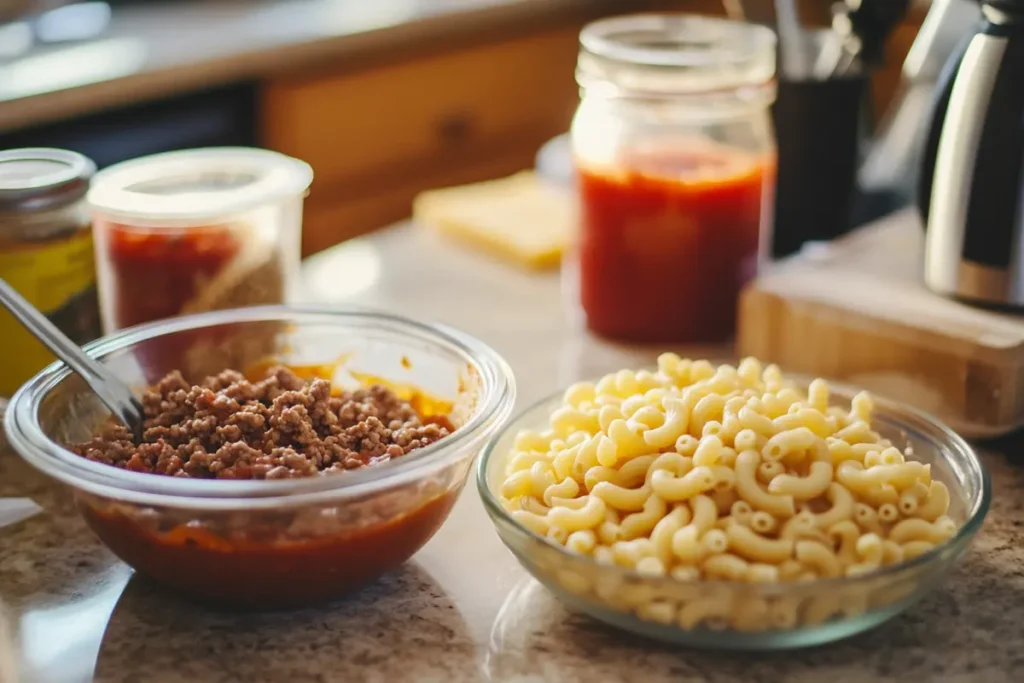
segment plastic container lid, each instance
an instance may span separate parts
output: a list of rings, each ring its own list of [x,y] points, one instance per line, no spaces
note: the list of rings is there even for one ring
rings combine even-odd
[[[106,217],[135,225],[157,227],[176,227],[217,221],[248,210],[294,197],[307,191],[313,176],[312,168],[304,162],[269,150],[225,147],[179,151],[144,157],[115,165],[96,174],[86,199],[94,211]]]

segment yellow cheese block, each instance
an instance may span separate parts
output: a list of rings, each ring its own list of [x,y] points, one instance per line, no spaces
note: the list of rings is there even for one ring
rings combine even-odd
[[[575,220],[574,202],[571,193],[548,186],[531,171],[525,171],[506,178],[457,187],[432,190],[421,193],[414,202],[413,216],[417,222],[440,233],[530,268],[548,268],[558,266],[564,253],[570,246]]]

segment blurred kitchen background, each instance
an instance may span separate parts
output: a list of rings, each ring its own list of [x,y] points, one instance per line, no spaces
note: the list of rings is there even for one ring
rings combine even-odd
[[[422,190],[498,177],[533,166],[538,158],[544,176],[565,182],[569,166],[560,135],[566,131],[579,98],[574,76],[580,26],[598,17],[647,10],[667,10],[730,16],[772,25],[781,34],[780,93],[776,124],[784,163],[789,140],[785,120],[799,121],[799,138],[826,140],[801,153],[846,158],[838,172],[859,178],[848,205],[835,206],[822,231],[835,234],[912,202],[918,140],[939,68],[969,30],[979,6],[970,0],[931,0],[834,3],[829,0],[443,0],[110,0],[102,1],[0,0],[0,149],[40,146],[64,148],[89,156],[101,168],[123,160],[169,150],[220,145],[258,145],[308,161],[316,174],[302,227],[305,256],[410,215],[413,200]],[[853,65],[825,54],[833,37],[853,34],[860,48]],[[809,51],[813,65],[786,58],[785,51],[809,36],[823,44]],[[882,16],[859,26],[850,10],[864,3]],[[837,90],[805,89],[806,81],[837,80]],[[793,34],[794,14],[804,29],[831,27],[829,32]]]

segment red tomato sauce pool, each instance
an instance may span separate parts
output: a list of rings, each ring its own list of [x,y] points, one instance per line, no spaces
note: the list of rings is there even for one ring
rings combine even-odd
[[[457,488],[423,503],[396,518],[368,526],[318,538],[302,539],[279,538],[269,529],[266,538],[258,538],[253,530],[246,529],[246,538],[233,538],[186,523],[158,531],[113,510],[106,511],[84,504],[79,506],[88,525],[117,556],[152,580],[206,603],[244,609],[276,609],[309,606],[351,591],[404,563],[435,534],[447,517],[458,495]]]
[[[581,303],[589,328],[598,335],[621,341],[656,343],[714,343],[727,341],[734,332],[738,294],[745,283],[755,275],[766,184],[774,185],[774,161],[728,148],[701,143],[693,146],[636,153],[615,169],[578,168],[581,217],[579,261]]]

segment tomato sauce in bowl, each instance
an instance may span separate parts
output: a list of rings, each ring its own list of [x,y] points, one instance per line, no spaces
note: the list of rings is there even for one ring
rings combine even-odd
[[[122,560],[155,582],[206,603],[244,609],[278,609],[305,606],[345,594],[402,565],[432,537],[447,518],[462,485],[418,503],[398,516],[377,523],[306,538],[290,538],[279,524],[244,522],[241,529],[215,531],[192,522],[154,526],[155,520],[140,519],[108,506],[80,499],[79,507],[89,527]]]
[[[271,361],[260,362],[240,373],[229,371],[207,378],[186,395],[181,374],[170,373],[143,396],[147,419],[143,440],[135,445],[122,439],[123,426],[113,422],[90,441],[68,445],[73,452],[88,460],[153,476],[180,476],[203,479],[329,477],[343,483],[350,470],[371,469],[448,437],[456,429],[449,418],[455,405],[416,387],[357,372],[349,372],[363,388],[346,391],[334,384],[328,398],[327,384],[346,360],[344,356],[334,363],[283,367]],[[407,561],[437,531],[454,505],[463,477],[452,481],[434,480],[394,488],[375,497],[357,498],[347,505],[323,504],[226,512],[140,508],[82,495],[76,499],[87,524],[116,555],[151,580],[205,602],[240,608],[284,608],[305,605],[348,592]],[[237,416],[259,413],[264,427],[236,442],[220,441],[221,430],[238,430]],[[287,430],[284,423],[295,406],[301,407],[306,426],[327,440],[307,441],[312,431],[294,441],[295,423]],[[333,457],[326,445],[331,439],[343,456]],[[402,441],[402,434],[412,434],[423,441]],[[217,429],[199,424],[213,419]],[[242,446],[247,455],[238,456],[234,448]],[[319,472],[308,469],[316,461]],[[275,456],[284,447],[287,456]]]

